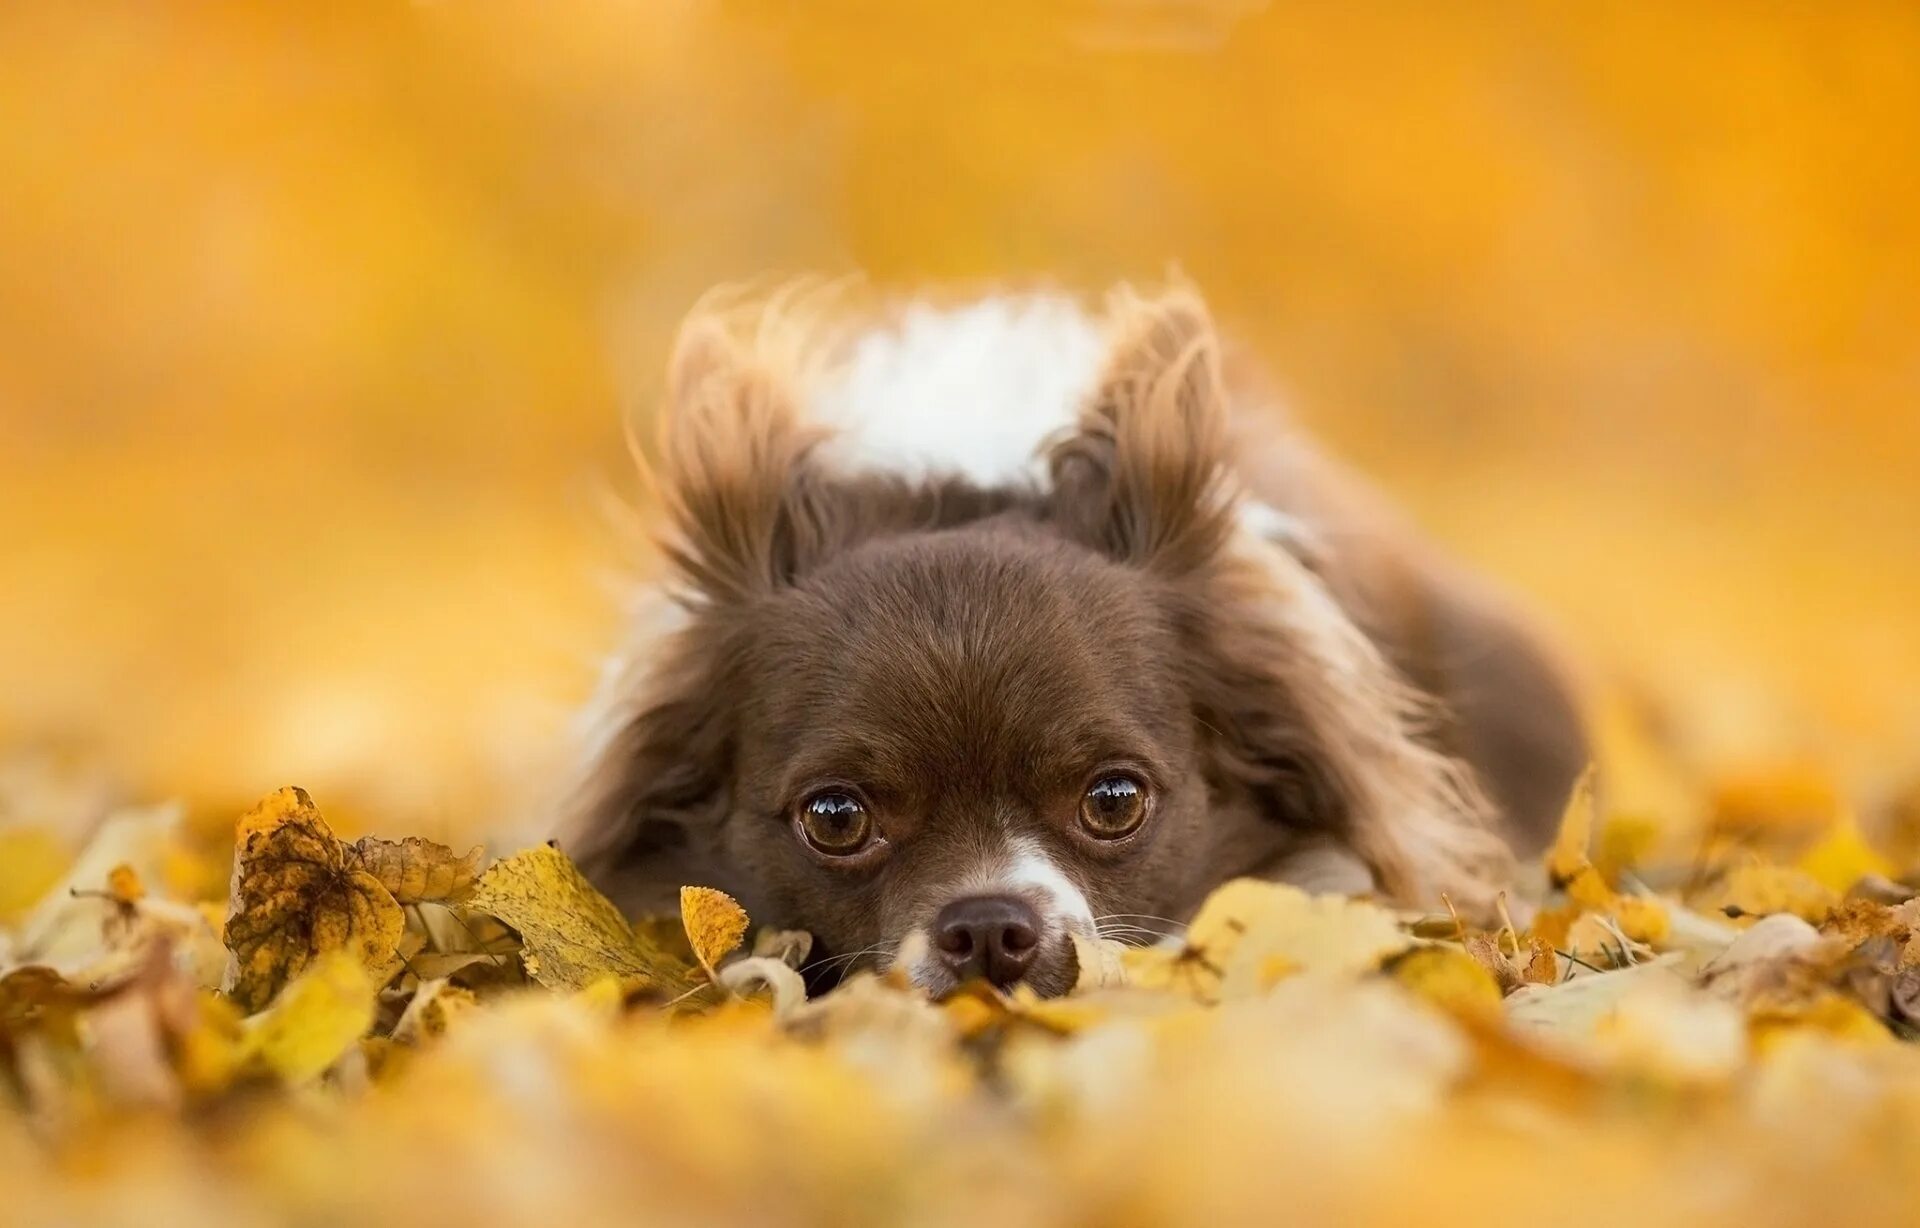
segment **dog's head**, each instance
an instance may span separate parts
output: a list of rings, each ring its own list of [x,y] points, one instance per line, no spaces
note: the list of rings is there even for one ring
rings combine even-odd
[[[732,889],[761,923],[808,930],[838,966],[907,958],[918,981],[939,992],[975,976],[1058,993],[1074,980],[1074,935],[1142,934],[1184,918],[1211,887],[1239,874],[1270,872],[1306,839],[1331,839],[1352,850],[1393,894],[1474,893],[1499,855],[1461,771],[1418,741],[1409,693],[1304,566],[1242,530],[1223,442],[1223,405],[1214,335],[1199,302],[1181,295],[1120,304],[1105,373],[1074,430],[1051,445],[1047,481],[1019,490],[836,474],[821,456],[822,432],[805,421],[788,365],[697,320],[683,337],[673,369],[661,484],[673,531],[667,552],[686,590],[687,619],[620,696],[624,707],[596,761],[579,831],[588,868],[631,905],[648,889],[701,881]]]

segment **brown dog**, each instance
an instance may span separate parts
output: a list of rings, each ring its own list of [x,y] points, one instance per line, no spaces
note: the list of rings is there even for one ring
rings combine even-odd
[[[730,890],[762,924],[811,930],[833,970],[908,953],[911,975],[937,993],[973,975],[1057,993],[1073,980],[1072,932],[1139,935],[1186,917],[1215,885],[1251,874],[1414,901],[1483,902],[1505,879],[1514,849],[1543,844],[1587,752],[1575,704],[1545,655],[1500,604],[1412,540],[1302,441],[1232,409],[1214,331],[1198,298],[1178,290],[1151,302],[1121,291],[1100,320],[1057,298],[993,300],[956,311],[917,308],[844,344],[791,302],[697,313],[683,331],[670,371],[661,482],[670,521],[675,625],[645,625],[612,680],[574,835],[588,869],[626,908],[660,907],[683,882]]]

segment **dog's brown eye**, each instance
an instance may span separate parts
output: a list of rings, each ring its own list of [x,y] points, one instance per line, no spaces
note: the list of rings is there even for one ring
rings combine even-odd
[[[1114,774],[1099,778],[1085,793],[1080,806],[1080,821],[1089,833],[1103,839],[1117,839],[1130,834],[1140,826],[1146,816],[1148,799],[1144,786],[1132,776]]]
[[[865,806],[856,798],[846,792],[825,792],[814,796],[805,802],[799,810],[797,821],[803,836],[814,849],[828,856],[849,856],[860,852],[871,842],[874,825]]]

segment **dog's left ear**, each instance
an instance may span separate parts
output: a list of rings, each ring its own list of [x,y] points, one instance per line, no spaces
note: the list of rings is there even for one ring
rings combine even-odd
[[[1075,432],[1054,446],[1049,458],[1053,489],[1051,515],[1069,534],[1118,559],[1178,575],[1203,565],[1223,547],[1232,529],[1231,491],[1225,457],[1225,404],[1218,339],[1209,314],[1197,294],[1179,288],[1149,300],[1123,289],[1110,302],[1111,349],[1099,380],[1082,411]]]
[[[783,313],[788,304],[776,296],[742,323],[743,312],[697,311],[682,328],[670,363],[657,480],[670,528],[664,550],[684,580],[711,602],[745,600],[790,582],[819,552],[819,483],[808,460],[822,433],[805,422],[800,411],[804,323]]]

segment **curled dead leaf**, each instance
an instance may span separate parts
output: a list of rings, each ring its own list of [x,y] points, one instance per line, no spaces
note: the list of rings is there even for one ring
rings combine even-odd
[[[676,997],[699,984],[690,967],[657,944],[645,940],[557,847],[543,845],[503,858],[487,870],[464,905],[469,910],[496,918],[521,935],[523,965],[531,979],[548,988],[578,991],[611,976],[632,987]]]
[[[461,856],[445,845],[413,836],[397,841],[373,837],[361,837],[351,848],[359,866],[381,883],[399,904],[406,905],[428,902],[457,902],[472,890],[484,861],[484,847],[478,844]]]
[[[348,952],[366,972],[384,980],[405,928],[405,916],[393,896],[334,835],[304,790],[289,787],[271,795],[241,818],[237,827],[237,865],[224,941],[232,954],[227,991],[248,1014],[265,1008],[286,983],[324,953]]]
[[[783,961],[765,956],[752,956],[734,962],[719,970],[719,983],[732,994],[746,998],[764,989],[771,996],[773,1012],[777,1019],[788,1019],[808,1001],[804,982],[796,970]]]

